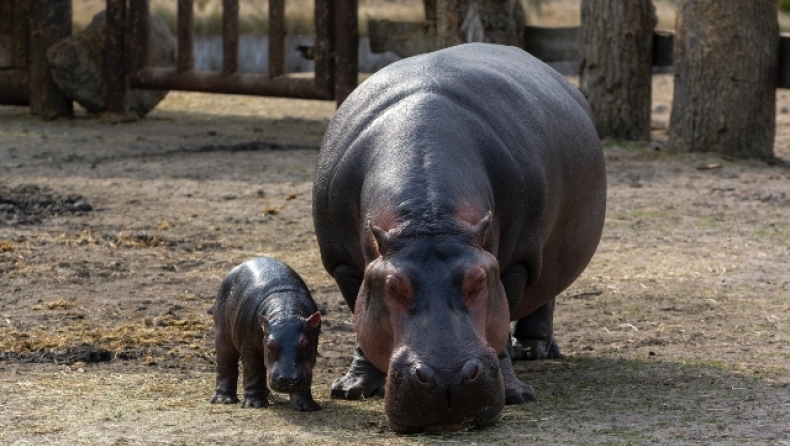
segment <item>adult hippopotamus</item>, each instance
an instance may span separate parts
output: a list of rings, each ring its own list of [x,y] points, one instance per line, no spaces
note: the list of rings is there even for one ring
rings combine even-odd
[[[371,76],[346,99],[330,123],[321,147],[313,191],[313,217],[323,265],[335,280],[354,315],[358,346],[349,372],[333,384],[332,397],[358,398],[385,393],[385,408],[391,427],[398,433],[456,429],[469,425],[483,426],[495,422],[504,405],[535,398],[531,387],[521,383],[513,373],[509,348],[511,321],[518,321],[514,335],[528,351],[518,354],[536,357],[558,354],[552,335],[554,299],[582,273],[599,243],[605,216],[606,186],[604,158],[588,105],[579,91],[558,73],[519,48],[485,44],[467,44],[399,61]]]

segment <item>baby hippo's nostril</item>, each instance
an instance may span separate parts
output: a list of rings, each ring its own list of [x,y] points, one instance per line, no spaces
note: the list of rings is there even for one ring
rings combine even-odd
[[[432,369],[428,366],[424,364],[418,364],[414,370],[414,374],[418,382],[424,385],[429,385],[433,383],[434,379],[434,373]]]
[[[462,369],[461,373],[462,379],[466,382],[470,382],[475,380],[479,377],[480,373],[481,365],[479,360],[475,359],[471,359],[465,363]]]
[[[297,385],[299,380],[299,377],[295,375],[279,375],[273,378],[274,383],[278,388],[285,389],[291,388]]]

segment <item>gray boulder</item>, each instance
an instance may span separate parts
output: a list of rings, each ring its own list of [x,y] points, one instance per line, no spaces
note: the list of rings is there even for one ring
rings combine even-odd
[[[105,12],[99,12],[85,29],[54,44],[47,51],[48,60],[54,81],[66,97],[75,101],[91,113],[100,113],[106,111],[107,89],[104,78]],[[149,52],[149,64],[155,67],[174,67],[176,59],[176,42],[164,22],[159,17],[152,15],[150,19]],[[131,89],[128,99],[129,110],[142,117],[152,110],[166,95],[167,91],[157,90]]]

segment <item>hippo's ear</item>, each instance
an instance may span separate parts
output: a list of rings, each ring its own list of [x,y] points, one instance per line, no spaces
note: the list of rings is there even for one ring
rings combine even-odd
[[[311,331],[319,329],[320,330],[321,321],[321,317],[320,312],[316,312],[313,314],[308,318],[306,320],[308,326]]]
[[[368,224],[370,230],[374,237],[376,244],[376,250],[380,256],[384,256],[389,248],[390,242],[390,238],[387,232],[379,227],[374,225],[369,220]]]
[[[491,219],[492,215],[491,211],[488,211],[486,214],[479,222],[472,226],[471,234],[481,247],[486,247],[486,242],[487,234]]]
[[[264,332],[268,331],[269,322],[268,321],[262,314],[258,314],[258,320],[260,325]]]

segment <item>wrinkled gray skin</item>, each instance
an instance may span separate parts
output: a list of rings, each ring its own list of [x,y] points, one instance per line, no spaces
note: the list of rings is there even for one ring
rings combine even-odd
[[[560,355],[552,334],[554,298],[580,275],[596,250],[604,223],[606,188],[604,159],[588,105],[580,92],[556,72],[519,48],[482,44],[468,44],[400,61],[373,75],[347,98],[330,124],[322,144],[313,191],[313,216],[324,267],[335,279],[354,316],[359,345],[348,373],[333,384],[331,396],[350,399],[385,394],[385,408],[392,428],[399,432],[451,430],[471,425],[483,426],[495,422],[504,405],[534,399],[534,391],[515,377],[510,357],[543,358]],[[516,345],[511,347],[510,321],[515,321]]]
[[[303,280],[288,266],[272,258],[258,257],[236,267],[223,280],[213,311],[216,334],[215,338],[217,362],[216,393],[211,403],[233,404],[239,402],[236,391],[239,359],[243,362],[243,407],[268,407],[269,389],[289,394],[291,407],[299,411],[313,411],[322,409],[314,400],[311,393],[312,372],[316,359],[321,317]]]

